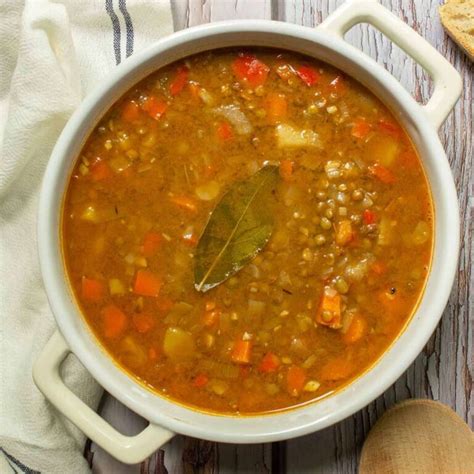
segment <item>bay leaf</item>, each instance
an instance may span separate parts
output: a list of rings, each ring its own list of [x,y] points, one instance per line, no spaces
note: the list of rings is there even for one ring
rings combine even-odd
[[[195,281],[195,288],[199,291],[205,292],[218,285],[234,274],[250,261],[263,249],[270,238],[273,230],[273,217],[272,206],[274,201],[273,196],[278,177],[278,166],[267,165],[246,180],[235,183],[222,198],[213,211],[200,239],[196,250],[194,271]]]

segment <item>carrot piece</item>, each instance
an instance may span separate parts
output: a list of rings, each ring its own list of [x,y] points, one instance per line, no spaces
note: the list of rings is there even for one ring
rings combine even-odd
[[[279,357],[274,354],[270,352],[266,353],[261,362],[259,368],[260,371],[264,373],[268,373],[275,372],[278,368],[280,364],[280,362]]]
[[[209,380],[208,376],[205,374],[200,374],[196,376],[193,381],[193,386],[197,388],[200,388],[206,386]]]
[[[207,301],[205,305],[205,310],[207,311],[211,311],[215,309],[216,307],[216,302],[211,300],[209,301]]]
[[[346,378],[350,376],[354,369],[351,363],[345,358],[337,358],[331,360],[324,365],[321,370],[320,375],[320,380],[334,381],[341,380]]]
[[[395,138],[400,138],[402,134],[402,130],[399,125],[391,121],[384,118],[381,118],[378,123],[378,127],[380,131],[384,132],[394,137]]]
[[[352,131],[351,132],[352,136],[356,137],[357,138],[364,138],[371,130],[371,125],[363,118],[360,118],[356,119],[352,127]]]
[[[124,121],[131,122],[136,121],[139,117],[140,113],[140,109],[138,104],[134,101],[128,101],[123,107],[121,116]]]
[[[292,365],[288,370],[287,375],[287,388],[289,393],[294,396],[298,396],[302,389],[303,389],[306,378],[305,370],[300,367]]]
[[[307,66],[301,66],[296,69],[296,72],[298,76],[308,87],[310,87],[317,83],[320,77],[320,72],[311,67]]]
[[[164,100],[160,99],[155,96],[150,96],[142,103],[142,109],[147,112],[150,117],[157,120],[164,114],[168,106]]]
[[[395,178],[394,174],[388,169],[382,165],[378,164],[380,163],[376,163],[373,165],[368,167],[370,174],[377,178],[380,181],[385,184],[390,184],[394,183],[396,179]]]
[[[180,66],[177,71],[175,76],[172,82],[171,82],[169,90],[171,95],[174,96],[180,93],[184,88],[187,82],[189,73],[189,69],[185,66]]]
[[[376,213],[368,209],[365,209],[363,212],[362,216],[364,224],[369,225],[375,223],[377,219]]]
[[[133,288],[133,292],[138,295],[155,297],[159,295],[160,290],[162,283],[161,278],[156,275],[148,270],[141,269],[137,271]]]
[[[234,362],[242,364],[249,364],[250,360],[252,345],[251,341],[247,340],[243,340],[239,339],[235,343],[232,351],[231,358]]]
[[[352,241],[354,237],[354,233],[352,227],[351,221],[348,219],[344,219],[337,223],[336,226],[335,240],[338,245],[345,245]]]
[[[132,316],[132,321],[135,328],[139,333],[145,333],[152,329],[155,325],[155,321],[151,315],[141,313],[137,313]]]
[[[91,177],[93,181],[101,181],[109,178],[113,176],[113,172],[107,163],[100,159],[91,164],[90,169]]]
[[[234,61],[232,65],[233,72],[238,79],[245,82],[249,86],[254,88],[265,83],[270,69],[266,64],[258,60],[255,56],[241,53]]]
[[[150,257],[156,254],[157,251],[160,247],[163,239],[161,234],[151,231],[145,235],[141,248],[142,252],[145,257]]]
[[[279,169],[279,173],[281,177],[284,181],[289,181],[292,179],[293,171],[293,162],[290,160],[283,160],[280,162]]]
[[[347,91],[347,87],[344,80],[343,76],[339,75],[329,83],[330,87],[336,94],[340,96],[344,95]]]
[[[206,311],[203,316],[203,324],[208,327],[214,326],[218,321],[220,317],[221,312],[218,310],[214,310],[210,311]]]
[[[341,297],[332,287],[325,287],[318,310],[316,314],[316,323],[327,326],[333,329],[338,329],[342,327],[341,320]]]
[[[178,195],[180,196],[172,196],[170,199],[173,203],[180,207],[184,209],[192,212],[196,212],[197,208],[196,204],[194,200],[188,197],[183,195]]]
[[[107,306],[102,310],[103,322],[104,336],[107,338],[116,338],[120,336],[125,330],[127,325],[127,316],[115,305],[112,304]]]
[[[83,298],[87,300],[96,302],[102,299],[105,295],[106,289],[105,285],[102,281],[90,278],[83,276],[81,284],[81,293]]]
[[[217,128],[217,134],[218,138],[222,141],[226,141],[230,140],[234,138],[234,134],[233,130],[231,126],[228,122],[224,121],[220,122]]]
[[[347,331],[343,336],[343,341],[347,344],[352,344],[360,340],[364,335],[366,331],[367,324],[365,319],[359,315],[355,315]]]
[[[277,93],[270,93],[267,95],[266,102],[267,116],[271,122],[276,122],[283,118],[287,115],[287,109],[288,105],[285,95]]]

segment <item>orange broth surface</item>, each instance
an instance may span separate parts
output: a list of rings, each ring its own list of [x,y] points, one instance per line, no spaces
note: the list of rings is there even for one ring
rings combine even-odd
[[[72,172],[63,209],[63,252],[70,283],[88,325],[113,359],[129,373],[157,393],[187,405],[218,413],[253,414],[288,408],[330,394],[367,370],[397,337],[413,313],[423,291],[432,254],[433,213],[429,189],[423,168],[410,139],[385,106],[359,83],[325,63],[293,53],[268,49],[231,49],[201,53],[158,70],[131,89],[107,112],[85,143]],[[194,279],[196,248],[211,214],[231,186],[250,177],[269,164],[280,167],[272,195],[273,232],[266,246],[243,268],[209,291],[197,291]]]

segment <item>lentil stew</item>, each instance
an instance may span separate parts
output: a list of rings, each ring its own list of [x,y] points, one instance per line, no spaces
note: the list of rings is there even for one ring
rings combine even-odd
[[[325,63],[290,52],[256,48],[242,50],[226,49],[199,54],[158,70],[132,88],[105,114],[86,142],[72,172],[64,204],[62,227],[63,254],[71,286],[87,323],[111,357],[129,373],[158,394],[200,409],[219,413],[256,414],[288,408],[329,395],[363,373],[386,351],[411,317],[422,294],[429,269],[433,240],[433,212],[429,188],[420,160],[410,140],[388,109],[359,83]]]

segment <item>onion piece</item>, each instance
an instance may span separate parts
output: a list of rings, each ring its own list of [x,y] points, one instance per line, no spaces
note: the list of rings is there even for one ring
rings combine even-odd
[[[202,101],[207,105],[212,106],[214,103],[214,97],[205,89],[201,87],[199,90],[198,94]]]
[[[214,109],[215,113],[227,119],[231,123],[234,128],[235,132],[240,135],[246,135],[252,132],[253,128],[246,116],[241,110],[239,106],[235,105],[224,105]]]
[[[366,275],[369,269],[370,262],[368,258],[365,258],[353,264],[348,264],[344,272],[344,275],[347,280],[351,282],[360,282]]]

